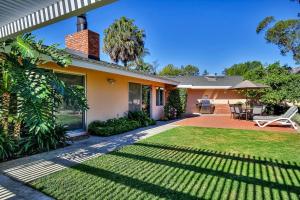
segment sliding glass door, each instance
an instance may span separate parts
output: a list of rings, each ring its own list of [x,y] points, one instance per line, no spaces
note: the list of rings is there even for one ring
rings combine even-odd
[[[59,108],[57,113],[56,114],[58,123],[67,125],[68,129],[69,130],[73,130],[84,129],[85,127],[85,113],[81,111],[79,107],[76,106],[76,102],[65,95],[63,97],[63,102],[61,106]],[[61,73],[56,73],[56,74],[60,80],[64,81],[65,84],[71,87],[81,87],[83,90],[85,87],[85,77],[82,75],[67,74]]]
[[[129,111],[139,111],[141,110],[145,112],[150,116],[151,108],[151,86],[147,85],[143,85],[136,83],[129,83]]]

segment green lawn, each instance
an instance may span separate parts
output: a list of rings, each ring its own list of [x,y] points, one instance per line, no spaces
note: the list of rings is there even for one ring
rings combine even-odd
[[[91,160],[35,181],[31,183],[32,186],[57,199],[192,199],[300,199],[300,134],[290,133],[278,133],[222,129],[187,127],[180,127],[165,132],[108,154]]]
[[[300,127],[300,115],[298,112],[293,118],[294,122],[296,122]]]

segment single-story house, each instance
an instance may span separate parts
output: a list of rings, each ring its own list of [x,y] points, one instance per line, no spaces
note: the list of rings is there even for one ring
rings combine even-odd
[[[151,117],[157,120],[163,116],[163,107],[165,103],[165,96],[168,89],[176,87],[179,82],[160,77],[139,72],[128,70],[121,66],[103,61],[100,61],[99,34],[89,30],[85,29],[65,37],[66,51],[72,56],[72,65],[65,68],[60,67],[53,63],[47,63],[40,67],[52,70],[67,84],[72,85],[79,85],[84,86],[89,107],[89,110],[83,113],[74,108],[70,102],[64,102],[57,115],[59,121],[65,124],[68,124],[70,129],[85,129],[89,123],[95,120],[104,120],[121,117],[127,112],[132,110],[142,109],[147,111]]]
[[[175,80],[180,83],[176,86],[179,88],[183,88],[187,89],[187,94],[186,113],[199,113],[199,109],[197,105],[201,99],[209,99],[215,107],[214,114],[230,114],[229,104],[234,104],[238,102],[245,102],[244,96],[238,92],[230,89],[232,87],[243,81],[243,78],[240,76],[222,76],[209,75],[205,76],[190,76],[174,77],[170,80]]]
[[[242,97],[236,93],[226,90],[231,86],[241,81],[241,77],[192,77],[166,78],[125,69],[124,67],[100,60],[99,34],[85,28],[83,28],[74,33],[65,37],[66,51],[72,56],[72,65],[66,68],[62,68],[53,63],[47,63],[40,67],[52,70],[67,84],[72,85],[80,85],[84,87],[89,106],[89,110],[83,113],[77,109],[69,102],[64,102],[57,115],[58,119],[61,123],[68,124],[70,130],[85,130],[88,124],[95,120],[104,120],[121,117],[129,111],[139,110],[143,109],[144,111],[148,112],[151,117],[157,120],[163,117],[164,112],[163,109],[165,102],[167,91],[177,87],[188,89],[188,93],[187,112],[197,112],[195,105],[197,99],[207,96],[214,103],[219,105],[216,110],[217,113],[221,113],[223,109],[227,109],[228,100],[238,100]]]

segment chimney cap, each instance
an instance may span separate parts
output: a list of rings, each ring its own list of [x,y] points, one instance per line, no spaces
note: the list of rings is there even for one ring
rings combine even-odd
[[[86,30],[88,27],[87,18],[85,13],[83,14],[82,14],[78,16],[77,17],[77,32],[79,32],[83,30]]]

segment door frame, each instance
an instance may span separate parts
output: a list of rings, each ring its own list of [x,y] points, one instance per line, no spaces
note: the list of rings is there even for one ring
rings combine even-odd
[[[83,83],[84,81],[84,91],[86,99],[87,99],[87,74],[85,73],[76,72],[72,72],[56,69],[52,69],[53,73],[57,73],[73,75],[83,76],[84,80]],[[87,111],[82,111],[84,112],[83,115],[83,126],[82,128],[85,132],[87,129]],[[81,129],[76,129],[72,130],[68,130],[70,131],[74,131],[79,130]]]

